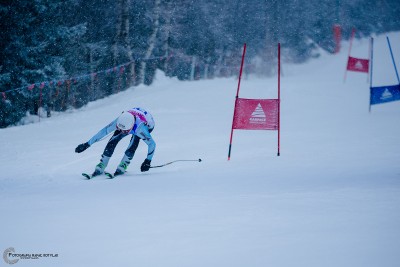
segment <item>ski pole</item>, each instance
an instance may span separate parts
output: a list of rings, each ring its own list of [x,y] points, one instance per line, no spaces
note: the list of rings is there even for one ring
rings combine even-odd
[[[199,159],[197,160],[178,160],[172,161],[161,165],[153,166],[149,167],[152,168],[156,168],[163,167],[170,164],[181,161],[193,161],[200,162],[203,160]]]

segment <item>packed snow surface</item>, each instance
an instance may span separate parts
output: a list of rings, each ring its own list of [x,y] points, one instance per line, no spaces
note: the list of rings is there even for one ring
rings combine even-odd
[[[245,266],[308,267],[398,267],[400,259],[400,101],[373,106],[369,112],[369,77],[364,73],[349,72],[345,83],[344,76],[349,43],[344,43],[340,54],[332,55],[322,52],[321,56],[300,65],[282,64],[281,93],[281,156],[277,157],[277,131],[234,131],[231,160],[227,161],[228,148],[238,79],[230,78],[185,82],[158,73],[153,85],[136,87],[92,103],[82,108],[42,119],[37,123],[0,130],[0,205],[1,253],[12,246],[16,253],[58,254],[58,257],[42,257],[38,259],[20,259],[15,266],[83,266],[199,267],[212,266],[241,267]],[[157,144],[153,166],[176,160],[201,158],[202,162],[179,162],[141,174],[140,166],[146,156],[147,148],[142,141],[126,174],[113,180],[101,176],[89,181],[81,176],[82,172],[92,173],[108,140],[97,143],[81,154],[74,153],[75,146],[86,141],[122,112],[136,106],[146,108],[154,115],[156,126],[152,134]],[[373,86],[398,84],[386,40],[386,35],[375,38]],[[277,77],[265,78],[243,75],[239,96],[246,98],[277,98]],[[364,39],[353,42],[352,57],[368,58],[369,39]],[[107,169],[114,172],[129,141],[126,137],[119,144]],[[400,33],[388,33],[396,62],[400,65]]]

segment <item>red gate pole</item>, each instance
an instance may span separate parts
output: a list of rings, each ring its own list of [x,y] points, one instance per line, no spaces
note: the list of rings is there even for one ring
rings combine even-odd
[[[355,28],[353,28],[352,31],[350,39],[349,50],[348,55],[348,59],[345,70],[344,83],[346,80],[347,74],[347,70],[349,62],[352,46],[352,44],[355,34]]]
[[[335,44],[335,49],[334,53],[336,54],[340,52],[341,38],[341,26],[339,24],[335,24],[333,25],[333,29]]]
[[[246,50],[246,43],[244,43],[244,45],[242,57],[240,71],[238,80],[238,84],[236,96],[235,102],[234,113],[233,118],[231,131],[229,148],[228,157],[228,162],[230,159],[231,152],[233,133],[233,126],[236,113],[236,106],[238,99],[240,87],[241,79],[243,68],[244,61]]]
[[[280,70],[281,72],[280,65],[280,49],[280,43],[278,43],[278,149],[277,156],[280,156]]]
[[[40,87],[39,99],[38,108],[38,113],[39,123],[40,121],[40,111],[42,100],[42,84],[38,87]]]

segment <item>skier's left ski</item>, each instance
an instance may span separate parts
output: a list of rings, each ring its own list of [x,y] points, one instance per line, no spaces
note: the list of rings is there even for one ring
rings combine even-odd
[[[108,172],[104,172],[104,173],[107,177],[109,179],[113,179],[114,177],[114,175]]]
[[[82,173],[82,177],[83,176],[88,179],[90,180],[91,179],[94,177],[98,176],[101,174],[96,175],[84,173]]]
[[[104,172],[105,175],[110,179],[114,179],[115,177],[123,175],[125,173],[116,174],[112,174],[108,172]]]

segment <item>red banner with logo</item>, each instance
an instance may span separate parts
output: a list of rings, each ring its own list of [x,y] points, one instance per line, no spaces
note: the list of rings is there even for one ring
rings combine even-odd
[[[261,130],[278,130],[279,118],[279,99],[250,99],[238,98],[236,101],[233,123],[233,129]]]
[[[367,59],[363,59],[355,58],[350,56],[348,57],[347,70],[351,71],[362,72],[368,73],[369,71],[369,60]]]

